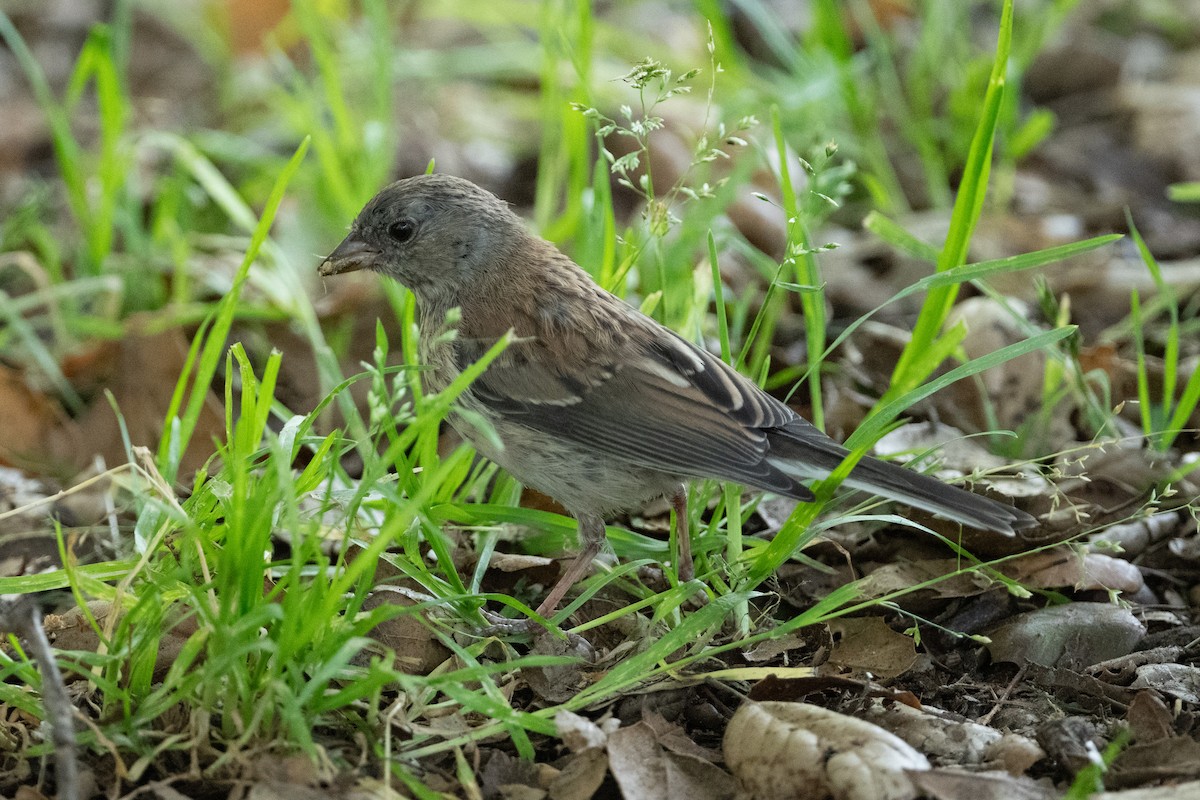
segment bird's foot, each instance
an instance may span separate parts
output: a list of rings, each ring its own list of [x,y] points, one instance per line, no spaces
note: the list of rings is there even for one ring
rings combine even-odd
[[[532,638],[535,652],[562,655],[576,655],[591,663],[595,658],[595,651],[591,644],[580,635],[544,625],[533,619],[514,619],[504,617],[481,608],[481,613],[490,624],[478,630],[478,634],[484,637],[505,637],[528,636]]]

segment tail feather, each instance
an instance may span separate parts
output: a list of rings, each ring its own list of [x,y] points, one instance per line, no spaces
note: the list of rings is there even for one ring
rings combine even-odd
[[[1012,535],[1021,530],[1033,527],[1038,523],[1033,517],[1023,511],[905,468],[873,459],[864,459],[852,471],[844,485],[869,492],[919,508],[944,518],[970,526]]]
[[[1018,509],[945,483],[907,468],[866,457],[855,466],[843,485],[910,505],[944,518],[969,526],[1012,535],[1037,524],[1035,518]],[[770,435],[771,449],[768,459],[778,470],[794,477],[823,478],[837,467],[848,451],[806,423],[804,427],[790,425]]]

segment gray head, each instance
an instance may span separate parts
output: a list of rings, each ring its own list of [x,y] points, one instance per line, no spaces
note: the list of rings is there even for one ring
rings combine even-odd
[[[352,225],[350,233],[320,265],[319,274],[326,276],[364,269],[386,274],[413,290],[423,300],[454,301],[459,287],[468,284],[524,235],[523,224],[501,199],[466,180],[448,175],[423,175],[400,180],[384,188],[364,207]]]

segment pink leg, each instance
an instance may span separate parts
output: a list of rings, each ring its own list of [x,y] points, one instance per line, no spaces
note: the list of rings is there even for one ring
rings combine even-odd
[[[675,513],[676,521],[675,529],[678,553],[677,571],[680,580],[685,582],[694,579],[694,568],[690,538],[687,495],[685,486],[679,486],[669,499]]]
[[[590,515],[581,515],[577,517],[581,550],[536,610],[539,615],[547,618],[554,614],[567,593],[588,571],[594,558],[599,554],[605,537],[604,523],[601,517]]]

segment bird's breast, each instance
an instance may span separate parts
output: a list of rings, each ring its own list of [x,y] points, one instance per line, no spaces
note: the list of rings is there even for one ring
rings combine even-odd
[[[460,373],[453,342],[438,337],[422,336],[418,350],[419,358],[424,369],[421,374],[422,385],[427,393],[438,393],[445,390]]]

